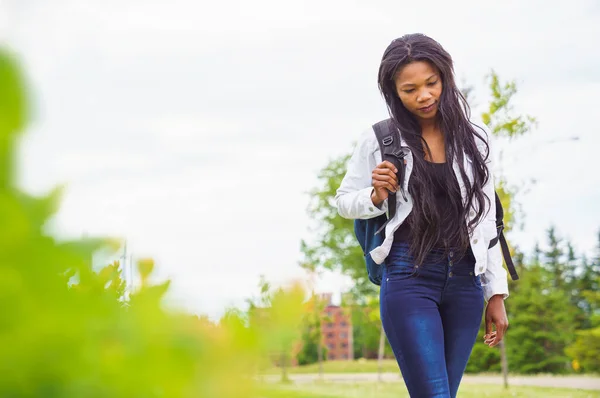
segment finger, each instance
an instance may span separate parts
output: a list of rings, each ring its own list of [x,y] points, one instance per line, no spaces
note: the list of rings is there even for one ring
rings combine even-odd
[[[485,322],[485,335],[488,336],[492,333],[493,329],[492,328],[492,320],[486,317]]]
[[[388,174],[392,179],[394,181],[397,185],[398,179],[397,175],[390,170],[389,170]]]
[[[489,334],[484,335],[484,342],[487,346],[488,345],[493,342],[496,336],[496,331],[494,331]]]
[[[393,170],[395,169],[385,168],[375,168],[372,173],[374,175],[387,175],[391,177],[392,178],[397,179],[397,176],[395,172]]]
[[[372,184],[375,184],[376,182],[380,183],[384,183],[390,186],[392,189],[397,190],[398,188],[397,180],[386,174],[378,174],[374,173],[372,177],[373,177]]]
[[[379,169],[388,169],[394,172],[395,173],[397,173],[397,168],[389,161],[386,160],[377,165],[378,170]]]
[[[507,322],[503,321],[502,321],[496,324],[496,326],[497,332],[493,340],[490,344],[490,347],[493,347],[499,344],[502,340],[508,325],[507,326]]]
[[[491,331],[493,332],[484,334],[484,340],[491,340],[494,336],[495,338],[496,332],[497,331]]]
[[[374,176],[386,176],[388,177],[395,182],[397,182],[398,179],[397,176],[392,170],[388,169],[375,169],[372,174]]]
[[[398,189],[393,185],[388,182],[384,181],[378,181],[374,180],[372,186],[377,190],[385,189],[395,193]]]
[[[383,183],[388,184],[394,187],[394,188],[398,188],[398,181],[389,176],[383,175],[375,175],[374,174],[373,179],[371,182],[372,184],[377,183]]]

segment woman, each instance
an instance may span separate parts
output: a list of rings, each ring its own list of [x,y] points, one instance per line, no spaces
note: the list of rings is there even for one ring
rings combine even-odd
[[[379,72],[379,87],[385,99],[393,125],[399,132],[402,145],[408,149],[405,159],[406,175],[403,186],[399,186],[394,165],[386,161],[382,162],[377,141],[372,129],[362,138],[349,162],[347,172],[337,192],[336,199],[339,215],[351,219],[368,219],[386,213],[388,195],[398,193],[396,214],[385,227],[385,241],[369,254],[377,264],[385,263],[380,292],[380,308],[383,327],[393,350],[411,397],[455,397],[478,333],[485,302],[487,302],[485,343],[493,347],[500,342],[508,326],[504,303],[508,295],[507,274],[503,267],[499,244],[488,250],[490,240],[496,236],[494,188],[487,131],[469,120],[469,108],[455,83],[452,58],[439,43],[421,34],[410,34],[393,41],[384,53]]]

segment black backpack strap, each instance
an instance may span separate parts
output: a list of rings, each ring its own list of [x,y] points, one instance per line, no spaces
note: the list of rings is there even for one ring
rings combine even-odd
[[[497,233],[495,238],[490,241],[488,248],[492,248],[499,242],[501,246],[502,253],[512,280],[518,280],[519,277],[510,253],[509,247],[503,232],[504,228],[503,217],[504,219],[504,214],[502,204],[498,195],[495,191],[496,213],[496,225]]]
[[[500,232],[499,240],[504,258],[509,272],[511,276],[512,280],[518,280],[519,277],[512,259],[508,245],[503,232]]]
[[[491,240],[488,248],[492,248],[498,243],[499,239],[502,234],[504,227],[503,219],[504,215],[502,204],[497,192],[495,192],[496,214],[496,237]]]
[[[407,199],[403,189],[403,185],[405,173],[405,168],[404,159],[405,155],[402,149],[401,144],[400,136],[398,132],[394,127],[391,119],[387,119],[372,125],[379,144],[380,151],[382,156],[382,160],[389,160],[397,169],[399,173],[396,173],[403,198],[406,202]],[[396,194],[389,191],[388,200],[388,219],[376,232],[376,234],[380,233],[394,216],[396,211]]]

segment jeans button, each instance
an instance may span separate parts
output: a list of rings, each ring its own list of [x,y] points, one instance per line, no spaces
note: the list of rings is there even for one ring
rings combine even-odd
[[[449,254],[450,258],[453,258],[454,257],[454,253],[452,250]]]
[[[453,275],[453,274],[451,271],[449,274],[449,277],[452,277]]]
[[[451,260],[449,263],[450,268],[451,267],[453,266],[453,262]]]

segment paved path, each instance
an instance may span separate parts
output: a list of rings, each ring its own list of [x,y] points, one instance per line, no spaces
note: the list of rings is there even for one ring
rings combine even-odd
[[[509,376],[509,385],[535,386],[542,387],[567,388],[573,388],[591,390],[600,390],[600,377],[586,376]],[[378,373],[342,373],[334,374],[330,373],[324,375],[324,380],[330,382],[348,383],[351,382],[373,382],[378,380]],[[468,384],[503,384],[502,376],[495,376],[465,375],[462,382]],[[296,383],[311,383],[319,380],[319,374],[290,374],[289,376],[292,381]],[[382,380],[386,382],[398,382],[402,380],[400,375],[396,373],[382,373]],[[270,375],[265,377],[265,381],[278,381],[281,375]]]

